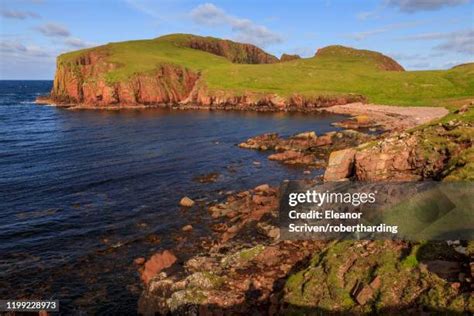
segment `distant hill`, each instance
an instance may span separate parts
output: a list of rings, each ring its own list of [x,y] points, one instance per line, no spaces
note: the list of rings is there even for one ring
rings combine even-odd
[[[367,101],[377,103],[407,105],[433,105],[450,98],[460,98],[474,95],[474,80],[471,66],[462,66],[446,71],[406,71],[394,60],[380,53],[335,45],[319,49],[313,58],[299,58],[283,54],[282,63],[274,56],[255,46],[211,37],[205,37],[187,34],[173,34],[149,40],[139,40],[115,43],[63,54],[58,57],[54,86],[51,95],[54,102],[77,103],[94,106],[122,105],[185,104],[198,106],[217,107],[239,106],[246,107],[266,106],[272,109],[297,108],[309,108],[356,101]]]
[[[380,53],[368,50],[363,50],[337,45],[333,45],[322,48],[317,51],[315,55],[317,57],[326,56],[337,57],[351,57],[369,60],[375,64],[380,70],[395,71],[404,71],[404,68],[393,59]]]
[[[462,68],[474,70],[474,62],[469,62],[471,63],[466,63],[457,65],[452,67],[451,69]]]

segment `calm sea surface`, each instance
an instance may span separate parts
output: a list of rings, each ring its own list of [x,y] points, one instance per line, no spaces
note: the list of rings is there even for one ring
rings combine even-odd
[[[279,132],[282,136],[314,129],[318,134],[336,129],[329,124],[343,118],[336,115],[306,115],[298,114],[189,111],[172,111],[155,109],[112,111],[74,111],[34,104],[35,97],[50,91],[52,81],[0,81],[0,299],[51,298],[59,299],[62,313],[69,314],[79,310],[94,313],[135,313],[137,297],[141,290],[137,271],[132,259],[142,256],[150,256],[153,252],[172,247],[181,227],[192,222],[198,235],[208,233],[200,221],[206,221],[206,212],[184,212],[176,205],[183,195],[208,201],[223,198],[222,192],[251,188],[262,183],[278,184],[283,179],[304,178],[303,169],[289,168],[266,159],[267,154],[238,148],[236,144],[252,136],[267,132]],[[218,182],[203,185],[193,180],[198,175],[219,172]]]

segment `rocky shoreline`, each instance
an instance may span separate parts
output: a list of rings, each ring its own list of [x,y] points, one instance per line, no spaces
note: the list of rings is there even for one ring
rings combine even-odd
[[[278,218],[279,193],[278,188],[263,184],[251,190],[228,194],[224,201],[207,206],[214,234],[205,237],[184,260],[178,248],[157,253],[147,260],[142,259],[137,262],[145,286],[139,301],[139,313],[145,315],[173,313],[182,315],[263,314],[267,315],[321,313],[373,314],[428,313],[432,312],[462,314],[474,312],[473,280],[474,274],[474,243],[465,241],[416,243],[389,241],[288,241],[279,239]],[[251,150],[274,151],[268,158],[292,165],[300,165],[307,169],[327,167],[324,176],[307,181],[398,181],[432,179],[447,181],[472,180],[472,158],[473,122],[463,118],[473,109],[468,107],[462,113],[450,114],[449,118],[425,125],[401,131],[405,126],[385,124],[382,133],[367,134],[359,131],[347,130],[319,135],[309,130],[284,139],[275,134],[265,134],[248,139],[238,146]],[[351,127],[380,128],[364,120],[364,124]],[[193,209],[192,199],[186,199],[182,206]],[[192,226],[183,228],[183,234],[192,234]],[[420,125],[420,120],[411,120],[410,124]]]

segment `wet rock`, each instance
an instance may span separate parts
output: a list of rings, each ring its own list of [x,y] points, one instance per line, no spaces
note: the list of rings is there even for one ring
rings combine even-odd
[[[260,185],[254,188],[254,191],[261,193],[268,193],[270,189],[270,186],[267,184],[263,184],[261,185]]]
[[[299,158],[303,156],[303,154],[302,153],[291,150],[290,150],[279,153],[273,154],[267,157],[271,160],[281,161],[285,161],[287,160]]]
[[[293,138],[302,139],[316,139],[317,137],[316,133],[313,131],[307,131],[309,132],[305,132],[299,133],[293,136]]]
[[[219,176],[219,174],[214,172],[215,173],[211,173],[198,176],[194,178],[194,181],[196,181],[200,183],[212,183],[217,181]]]
[[[171,266],[175,263],[177,259],[173,253],[167,250],[166,250],[161,253],[154,254],[150,259],[146,261],[144,265],[144,269],[141,274],[141,278],[144,283],[148,284],[150,280],[162,270]]]
[[[195,202],[191,199],[190,198],[185,196],[186,197],[184,197],[180,200],[179,204],[184,207],[190,207],[194,206]]]
[[[189,232],[193,230],[193,226],[191,225],[184,225],[186,226],[182,227],[182,231],[185,232]]]
[[[144,257],[141,257],[134,259],[134,264],[137,265],[143,265],[145,263],[146,259]]]

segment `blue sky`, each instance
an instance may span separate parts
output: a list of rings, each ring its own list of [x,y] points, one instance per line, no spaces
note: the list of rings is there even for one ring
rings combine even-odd
[[[337,44],[379,51],[394,58],[409,70],[444,69],[463,62],[474,61],[474,0],[380,0],[262,1],[210,1],[92,0],[2,0],[0,6],[0,79],[52,79],[54,75],[55,57],[62,52],[113,42],[135,39],[152,38],[171,33],[189,33],[214,36],[252,43],[279,57],[283,53],[297,53],[304,57],[312,56],[318,48],[333,44]]]

